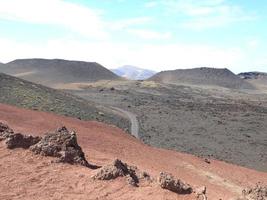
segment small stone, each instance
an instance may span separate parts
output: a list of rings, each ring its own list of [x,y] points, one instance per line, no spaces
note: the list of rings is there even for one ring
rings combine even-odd
[[[207,200],[206,193],[206,187],[204,186],[200,187],[199,187],[195,189],[195,192],[197,196],[197,200]]]
[[[106,115],[102,112],[98,112],[98,115],[102,116]]]
[[[197,200],[207,200],[207,198],[205,194],[200,194],[202,195],[197,195]]]
[[[211,163],[209,159],[207,158],[205,158],[204,161],[209,164]]]
[[[196,187],[195,192],[197,195],[206,194],[206,187],[204,186],[202,186],[197,188]]]

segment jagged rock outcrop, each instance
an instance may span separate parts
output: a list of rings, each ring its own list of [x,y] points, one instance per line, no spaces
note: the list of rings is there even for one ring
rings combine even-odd
[[[253,188],[248,188],[243,190],[242,193],[242,197],[241,197],[236,200],[266,200],[267,198],[267,185],[263,186],[259,183]]]
[[[159,184],[161,188],[166,189],[179,194],[188,194],[192,193],[192,187],[189,185],[185,183],[179,179],[174,178],[171,174],[165,172],[161,172],[159,177],[158,180]]]
[[[11,134],[6,138],[6,142],[7,148],[11,149],[18,148],[22,148],[27,149],[31,146],[36,144],[37,143],[41,140],[41,137],[36,137],[29,135],[24,135],[20,133],[13,133],[15,134]]]
[[[94,168],[94,166],[89,164],[86,159],[84,153],[79,145],[78,146],[77,140],[76,133],[72,131],[73,132],[69,132],[66,127],[62,127],[57,130],[53,133],[47,133],[38,143],[34,145],[30,148],[34,153],[43,155],[44,156],[49,156],[56,157],[58,158],[58,162],[61,162],[73,164],[79,164],[87,167]]]
[[[48,156],[57,157],[59,162],[74,164],[79,164],[86,167],[95,169],[100,167],[93,165],[89,164],[85,157],[84,153],[81,148],[78,144],[76,134],[75,132],[69,132],[66,127],[62,127],[57,130],[53,133],[46,134],[43,138],[39,137],[35,137],[30,135],[24,135],[20,133],[16,133],[5,124],[0,122],[0,141],[4,139],[8,149],[12,149],[17,148],[22,148],[26,149],[30,148],[30,150],[37,154],[40,154],[44,156]]]
[[[7,148],[11,149],[18,148],[22,148],[27,149],[31,146],[35,144],[41,140],[41,137],[36,137],[29,135],[24,135],[20,133],[14,133],[14,132],[8,125],[1,122],[0,123],[0,141],[4,139],[7,146]]]
[[[151,179],[148,173],[144,172],[140,172],[135,166],[130,166],[126,163],[125,163],[118,159],[115,159],[111,164],[101,167],[95,176],[93,176],[93,179],[102,180],[108,180],[115,179],[119,177],[127,177],[127,181],[130,185],[137,186],[141,178],[142,179],[147,180],[151,180]]]

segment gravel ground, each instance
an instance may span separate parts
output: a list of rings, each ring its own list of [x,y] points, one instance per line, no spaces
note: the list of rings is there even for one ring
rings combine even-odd
[[[138,119],[140,128],[139,135],[142,141],[153,146],[176,150],[207,158],[214,158],[228,162],[263,171],[267,171],[267,96],[258,92],[242,91],[211,87],[200,87],[185,85],[177,85],[157,84],[150,82],[131,81],[127,83],[123,82],[122,83],[114,82],[114,90],[112,84],[91,86],[81,91],[68,91],[86,99],[106,105],[118,107],[136,114]]]

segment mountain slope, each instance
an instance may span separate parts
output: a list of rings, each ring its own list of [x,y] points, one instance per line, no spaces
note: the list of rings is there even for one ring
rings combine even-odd
[[[223,87],[235,89],[252,89],[253,87],[248,83],[243,80],[229,70],[227,69],[205,68],[196,68],[192,69],[187,69],[181,70],[181,69],[169,71],[164,71],[157,74],[150,78],[149,80],[157,81],[167,83],[171,83],[175,84],[180,83],[185,83],[199,85],[219,86]]]
[[[261,72],[242,72],[244,73],[239,73],[238,76],[243,79],[267,79],[267,73]]]
[[[127,65],[120,67],[116,69],[113,69],[112,71],[119,76],[132,80],[142,80],[147,79],[153,76],[157,72],[150,70],[144,69],[133,66]]]
[[[267,93],[267,73],[261,72],[245,72],[238,74],[239,77],[245,80],[251,84],[256,88],[259,90],[263,91],[263,92]]]
[[[92,62],[72,61],[57,59],[50,60],[48,59],[19,59],[8,63],[3,67],[0,68],[1,72],[22,78],[23,79],[48,86],[54,86],[58,84],[69,83],[86,82],[90,82],[100,80],[112,80],[120,78],[110,71],[99,64]]]
[[[86,120],[94,120],[101,121],[112,124],[116,125],[124,129],[129,127],[129,122],[121,116],[114,114],[110,109],[103,107],[70,94],[66,93],[53,89],[37,84],[33,83],[17,78],[4,74],[0,73],[0,103],[4,103],[14,105],[25,108],[44,111],[53,112],[61,115],[70,116]]]
[[[168,172],[190,184],[195,188],[201,186],[206,186],[207,190],[207,199],[223,199],[225,200],[234,199],[241,194],[243,188],[250,186],[254,186],[258,181],[265,185],[267,184],[267,174],[229,164],[211,159],[209,164],[202,159],[190,155],[172,151],[155,148],[146,145],[117,128],[106,125],[102,123],[83,121],[66,117],[58,116],[48,113],[26,110],[0,104],[0,121],[4,121],[13,129],[18,132],[42,136],[45,132],[54,130],[60,126],[64,125],[68,128],[76,131],[78,140],[89,162],[102,166],[112,162],[113,158],[118,158],[147,172],[155,179],[153,183],[136,187],[130,186],[123,177],[114,180],[106,181],[96,181],[91,178],[96,172],[84,167],[65,164],[55,163],[51,157],[44,157],[36,155],[27,150],[19,149],[11,150],[7,150],[3,142],[0,142],[0,186],[0,199],[31,199],[35,200],[52,199],[69,199],[82,200],[93,199],[110,200],[114,199],[119,200],[123,200],[127,199],[132,200],[168,200],[166,199],[188,200],[197,199],[196,194],[186,195],[178,195],[167,190],[163,190],[157,183],[157,178],[160,172]]]

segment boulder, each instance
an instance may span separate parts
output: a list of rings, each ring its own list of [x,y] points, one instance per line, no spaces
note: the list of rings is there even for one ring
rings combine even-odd
[[[179,179],[174,178],[171,174],[165,172],[161,172],[159,177],[158,180],[159,184],[161,188],[166,189],[179,194],[188,194],[192,193],[192,187],[189,185],[185,183]]]
[[[56,161],[61,162],[73,164],[77,164],[91,168],[94,168],[95,166],[89,164],[86,159],[84,153],[79,145],[78,146],[77,140],[76,133],[72,131],[73,132],[69,132],[66,127],[62,127],[52,133],[47,133],[38,143],[34,145],[30,148],[34,153],[39,154],[46,156],[56,157],[59,159]]]
[[[93,176],[93,179],[102,180],[108,180],[115,179],[119,177],[126,177],[129,184],[133,186],[138,186],[139,180],[139,179],[143,178],[146,179],[149,177],[150,177],[148,173],[144,172],[140,172],[135,166],[130,166],[126,163],[125,163],[118,159],[115,159],[111,164],[101,167],[95,176]]]
[[[29,135],[24,135],[20,133],[13,133],[15,134],[11,134],[7,137],[5,143],[6,141],[7,148],[11,149],[18,148],[22,148],[27,149],[31,146],[36,144],[37,143],[41,140],[41,137],[36,137]]]

